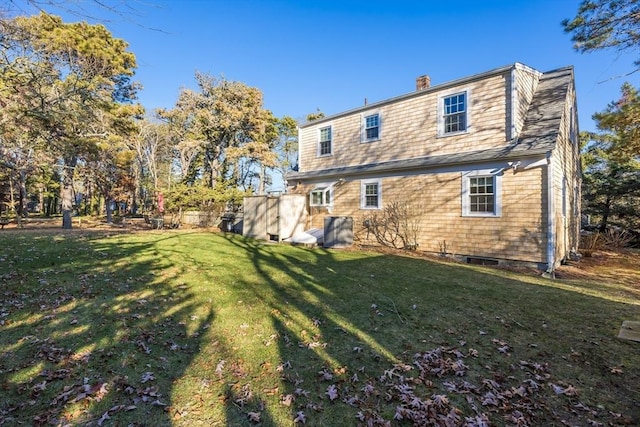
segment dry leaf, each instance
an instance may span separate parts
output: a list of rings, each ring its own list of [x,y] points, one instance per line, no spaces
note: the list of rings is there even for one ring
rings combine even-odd
[[[333,384],[327,388],[327,392],[324,393],[330,398],[331,402],[332,401],[338,398],[338,392],[336,386]]]
[[[287,407],[291,406],[292,403],[294,399],[294,396],[291,394],[287,394],[282,397],[280,403]]]
[[[306,422],[306,417],[303,411],[298,411],[295,418],[294,419],[294,423],[300,423],[305,424]]]
[[[252,422],[259,423],[261,419],[261,413],[259,412],[250,412],[247,414],[250,421]]]

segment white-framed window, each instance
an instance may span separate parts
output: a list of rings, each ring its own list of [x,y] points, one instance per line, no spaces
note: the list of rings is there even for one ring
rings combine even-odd
[[[332,126],[327,126],[319,129],[319,134],[318,155],[321,156],[332,155]]]
[[[333,188],[332,184],[327,186],[323,186],[315,187],[310,193],[310,206],[332,206],[333,202]]]
[[[502,171],[490,170],[480,170],[468,172],[462,175],[462,216],[473,216],[496,217],[501,216],[501,193]]]
[[[439,112],[438,119],[438,134],[442,136],[454,134],[463,133],[467,131],[469,126],[468,119],[468,103],[469,91],[465,90],[456,93],[444,95],[440,98],[438,108]]]
[[[364,115],[362,119],[362,141],[365,142],[375,141],[380,139],[381,123],[381,118],[379,113],[373,113],[375,114]]]
[[[361,182],[361,209],[380,209],[382,206],[382,189],[380,180],[367,180]]]

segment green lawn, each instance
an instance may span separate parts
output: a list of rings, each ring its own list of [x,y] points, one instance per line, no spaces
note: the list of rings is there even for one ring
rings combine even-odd
[[[237,236],[199,232],[150,232],[117,234],[0,232],[0,425],[197,426],[261,425],[265,426],[438,425],[640,425],[640,344],[615,338],[623,320],[640,320],[640,288],[614,280],[552,280],[502,270],[379,253],[315,249],[266,244]]]

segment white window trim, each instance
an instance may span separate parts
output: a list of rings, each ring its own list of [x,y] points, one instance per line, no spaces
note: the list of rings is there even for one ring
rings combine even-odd
[[[480,170],[470,171],[462,174],[462,217],[502,217],[502,183],[503,171],[500,169],[486,169],[484,170]],[[469,178],[475,178],[478,177],[493,177],[494,197],[494,213],[478,212],[470,212],[470,205]]]
[[[382,180],[378,179],[371,179],[369,180],[362,180],[361,183],[360,208],[366,210],[377,210],[382,209],[383,204],[382,199]],[[377,184],[378,192],[378,206],[374,207],[370,206],[366,206],[366,184]]]
[[[443,93],[438,96],[437,115],[437,137],[447,137],[469,133],[471,126],[471,116],[470,111],[471,89],[469,88],[460,88],[462,89],[451,90]],[[465,93],[466,97],[465,101],[466,105],[465,116],[465,121],[466,125],[465,130],[456,132],[445,133],[444,106],[444,99],[461,93]]]
[[[334,198],[334,183],[330,184],[320,184],[314,187],[309,193],[309,205],[312,207],[332,207]],[[323,204],[315,204],[313,200],[313,192],[323,191]],[[326,196],[327,192],[329,195],[330,202],[326,204]]]
[[[378,111],[370,111],[361,115],[361,143],[368,143],[378,141],[382,139],[382,114]],[[376,138],[367,139],[366,134],[366,118],[377,114],[378,118],[378,137]]]
[[[332,124],[328,124],[320,127],[317,130],[317,152],[316,150],[317,157],[325,157],[333,155],[334,149],[334,133]],[[321,154],[321,131],[329,127],[330,131],[331,138],[330,140],[331,148],[329,153]]]

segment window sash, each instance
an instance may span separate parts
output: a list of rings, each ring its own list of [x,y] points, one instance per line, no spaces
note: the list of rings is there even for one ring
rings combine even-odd
[[[331,206],[332,200],[331,187],[322,187],[314,189],[310,193],[310,206]]]
[[[332,137],[331,133],[331,127],[320,128],[319,147],[319,155],[326,155],[331,154],[332,146],[331,141]]]
[[[466,105],[466,92],[446,97],[443,99],[444,133],[450,133],[465,131],[467,127],[466,118],[466,114],[467,110]]]
[[[324,155],[331,154],[331,141],[329,140],[327,141],[321,141],[320,144],[320,155]]]
[[[375,114],[365,117],[365,139],[368,140],[379,139],[379,114]]]
[[[364,183],[364,189],[363,206],[366,208],[379,208],[379,183]]]
[[[469,177],[469,211],[472,213],[487,213],[496,214],[494,177],[490,176],[488,177]]]

